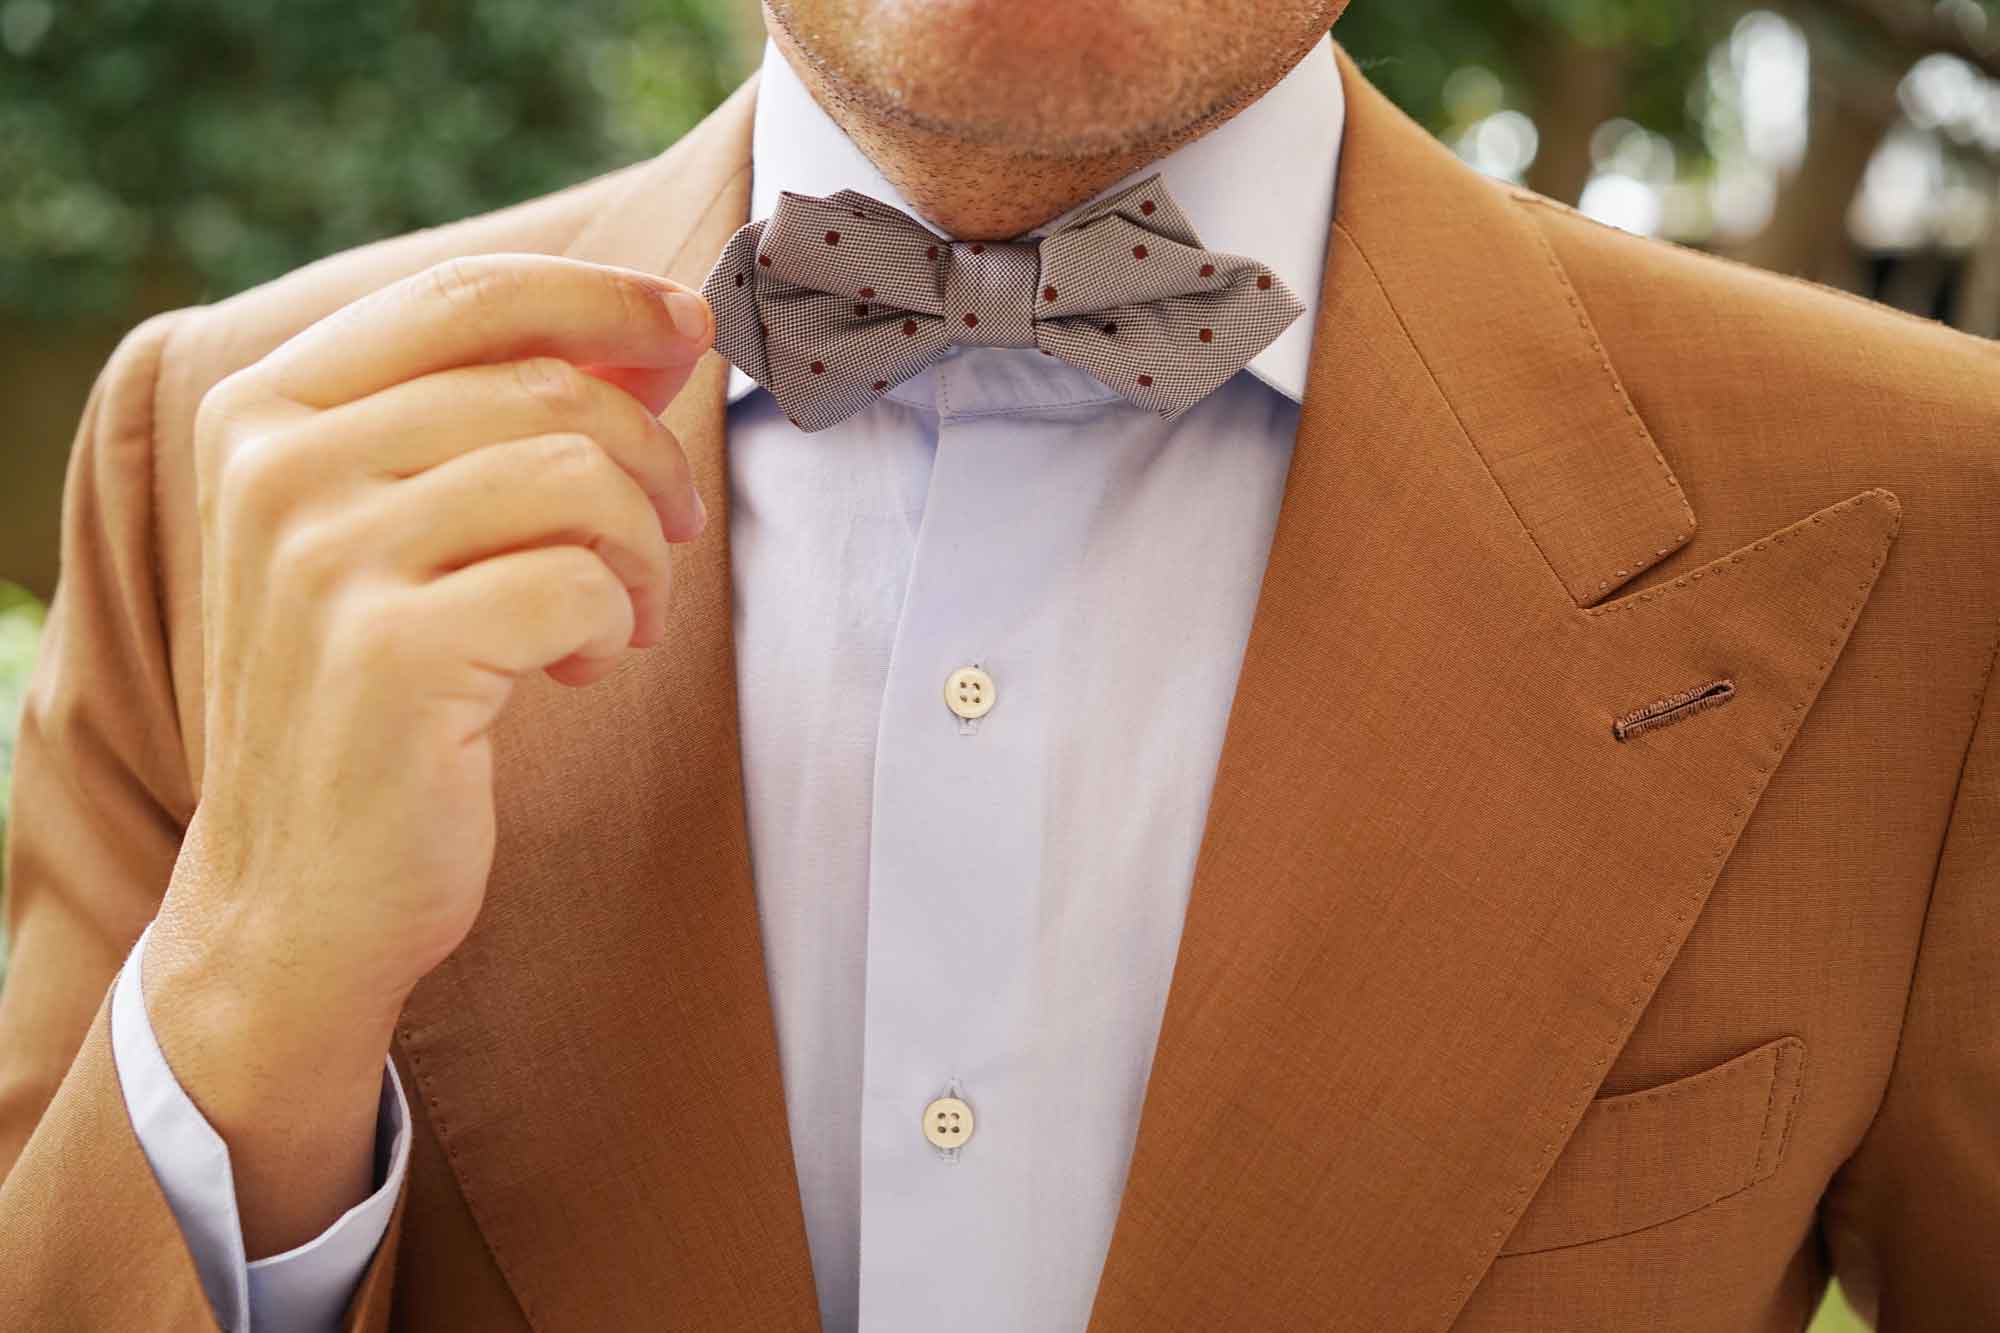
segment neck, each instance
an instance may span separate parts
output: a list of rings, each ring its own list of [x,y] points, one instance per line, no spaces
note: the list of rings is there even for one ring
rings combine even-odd
[[[953,239],[1001,241],[1017,237],[1083,203],[1126,176],[1215,127],[1267,90],[1290,66],[1279,66],[1268,83],[1250,90],[1239,101],[1192,121],[1178,132],[1129,148],[1088,156],[1056,158],[1026,155],[997,145],[974,143],[924,127],[884,117],[834,86],[779,22],[767,23],[773,41],[811,95],[917,212]]]

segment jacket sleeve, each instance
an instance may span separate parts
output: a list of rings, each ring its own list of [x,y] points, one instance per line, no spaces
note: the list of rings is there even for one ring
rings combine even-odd
[[[191,1251],[211,1305],[224,1327],[304,1333],[338,1330],[348,1303],[380,1242],[407,1170],[409,1121],[406,1101],[392,1061],[386,1059],[378,1115],[375,1189],[311,1240],[283,1253],[248,1262],[241,1232],[231,1160],[226,1144],[181,1087],[156,1040],[141,990],[148,926],[114,982],[110,1018],[115,1067],[132,1127]]]
[[[181,312],[152,317],[126,335],[93,384],[66,469],[58,582],[23,706],[5,848],[9,966],[0,1001],[0,1328],[209,1333],[218,1327],[184,1238],[134,1134],[117,1076],[110,1027],[111,982],[164,895],[193,806],[160,605],[154,499],[154,391],[160,361]],[[346,1311],[347,1333],[385,1333],[403,1208],[400,1195],[387,1230]]]
[[[1990,668],[1933,885],[1899,1046],[1883,1101],[1858,1150],[1836,1177],[1824,1208],[1825,1231],[1837,1276],[1853,1306],[1882,1333],[1935,1333],[2000,1326],[2000,1266],[1992,1262],[2000,1227],[2000,704]]]

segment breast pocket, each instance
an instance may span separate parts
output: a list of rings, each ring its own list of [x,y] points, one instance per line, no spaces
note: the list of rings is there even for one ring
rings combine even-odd
[[[1805,1047],[1798,1037],[1784,1037],[1707,1070],[1653,1088],[1594,1100],[1499,1253],[1503,1257],[1609,1239],[1684,1216],[1758,1183],[1775,1172],[1783,1156],[1801,1083]]]

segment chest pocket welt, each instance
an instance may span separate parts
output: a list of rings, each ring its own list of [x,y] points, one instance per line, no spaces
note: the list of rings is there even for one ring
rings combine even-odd
[[[1797,1037],[1783,1037],[1705,1071],[1656,1087],[1592,1101],[1546,1179],[1499,1252],[1502,1257],[1608,1239],[1676,1219],[1751,1186],[1773,1174],[1783,1156],[1801,1083],[1805,1044]]]

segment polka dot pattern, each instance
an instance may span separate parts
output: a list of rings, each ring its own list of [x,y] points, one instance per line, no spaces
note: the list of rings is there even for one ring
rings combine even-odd
[[[953,244],[945,272],[942,302],[947,320],[957,324],[954,341],[962,345],[1035,347],[1034,308],[1038,274],[1038,250],[1034,244],[983,243]]]
[[[1072,363],[1141,406],[1172,420],[1229,379],[1297,319],[1303,308],[1284,283],[1253,259],[1206,250],[1157,174],[1094,205],[1057,231],[1036,240],[955,242],[938,237],[916,220],[854,190],[823,198],[785,192],[771,217],[738,229],[702,288],[716,313],[716,350],[768,390],[800,430],[820,431],[852,415],[935,360],[954,344],[1034,348]]]

